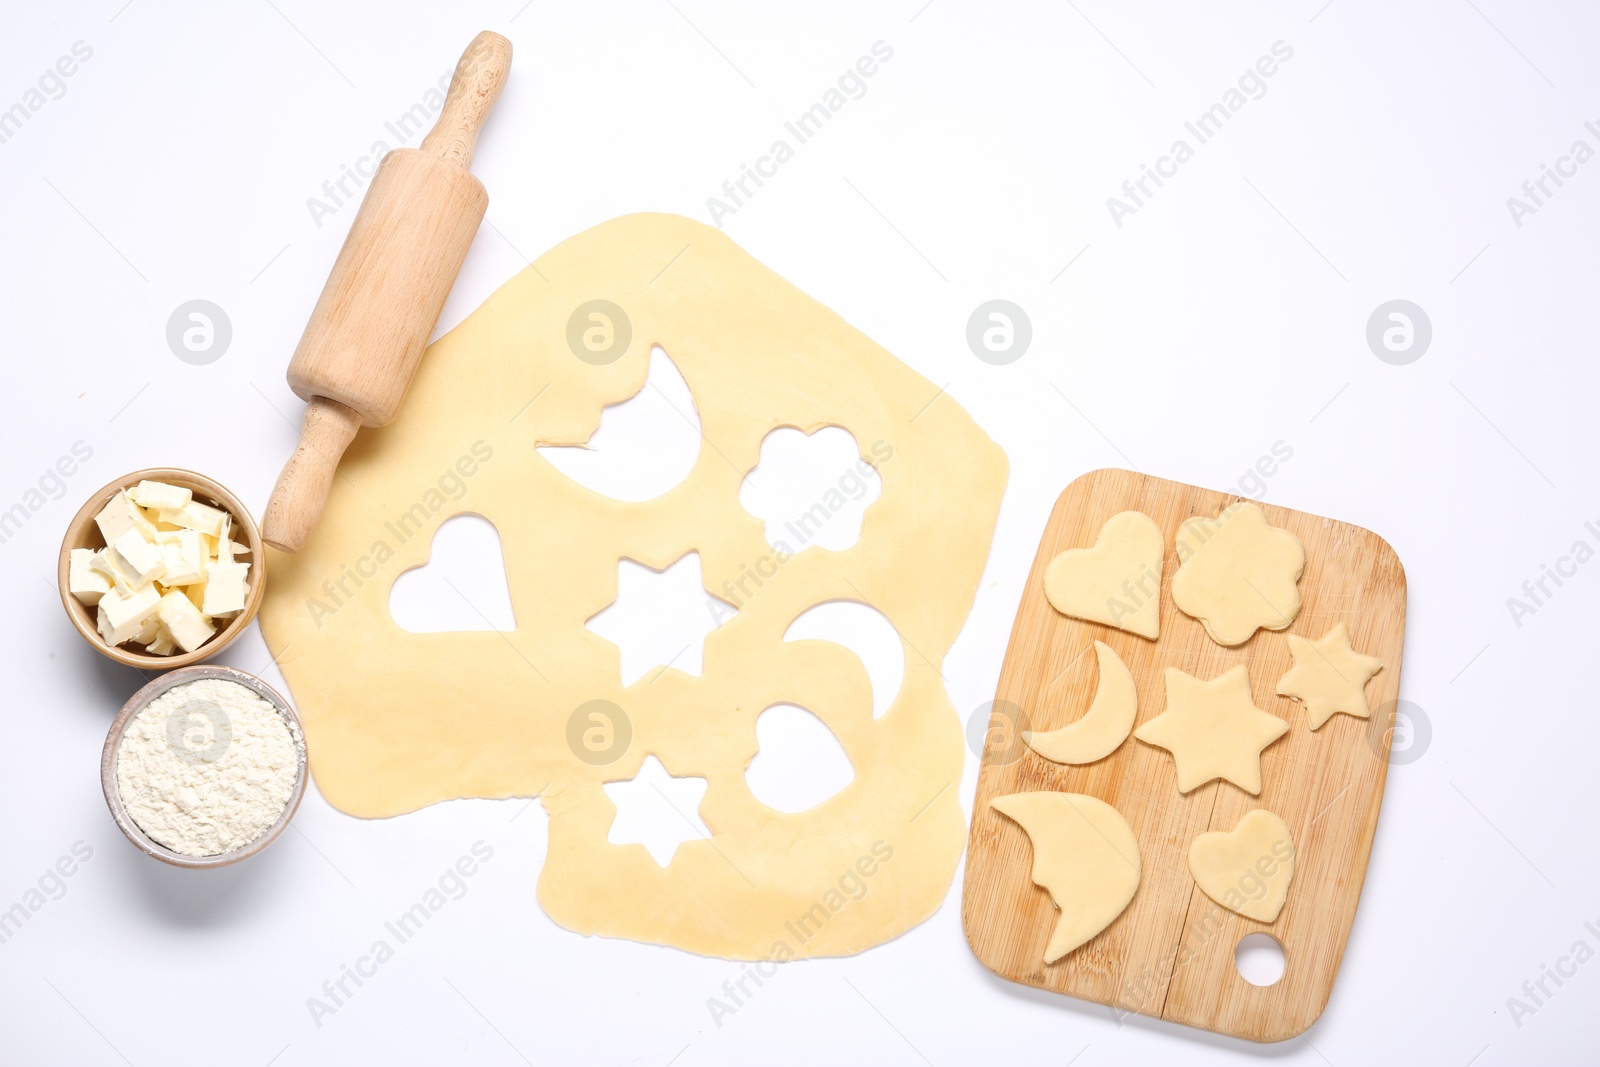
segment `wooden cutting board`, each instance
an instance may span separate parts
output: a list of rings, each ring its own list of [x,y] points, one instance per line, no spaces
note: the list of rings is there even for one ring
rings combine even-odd
[[[1003,978],[1109,1005],[1118,1013],[1138,1013],[1261,1042],[1285,1040],[1308,1029],[1326,1006],[1355,914],[1382,801],[1401,667],[1406,597],[1405,573],[1394,551],[1380,537],[1356,526],[1271,505],[1260,505],[1270,523],[1296,533],[1306,548],[1301,611],[1288,631],[1260,631],[1236,649],[1218,645],[1170,600],[1170,581],[1178,566],[1172,546],[1180,524],[1192,516],[1212,517],[1240,497],[1121,470],[1100,470],[1073,481],[1054,506],[1028,579],[1002,670],[976,790],[963,895],[963,925],[974,953]],[[1098,685],[1094,640],[1110,645],[1132,672],[1138,691],[1137,727],[1165,710],[1165,667],[1208,680],[1241,663],[1247,666],[1255,705],[1290,722],[1290,731],[1262,752],[1262,793],[1255,797],[1222,780],[1179,794],[1172,754],[1130,736],[1113,754],[1089,766],[1065,766],[1048,761],[1022,744],[1021,729],[1053,730],[1082,716]],[[1044,948],[1058,913],[1046,891],[1031,882],[1032,846],[1020,826],[989,807],[992,797],[1032,789],[1085,793],[1111,804],[1126,819],[1139,842],[1143,877],[1132,903],[1107,929],[1051,966],[1043,963]],[[1064,549],[1093,545],[1104,521],[1123,510],[1143,511],[1166,537],[1159,641],[1062,616],[1045,599],[1042,577],[1049,562]],[[1296,852],[1294,876],[1283,911],[1270,926],[1245,918],[1217,905],[1197,887],[1187,865],[1190,842],[1202,831],[1231,831],[1246,811],[1272,810],[1290,826]],[[1385,664],[1366,689],[1371,719],[1336,714],[1313,733],[1302,704],[1276,695],[1278,681],[1292,664],[1285,633],[1316,639],[1341,620],[1347,624],[1354,648]],[[1268,932],[1284,949],[1286,970],[1272,987],[1255,987],[1238,974],[1234,951],[1244,935]]]

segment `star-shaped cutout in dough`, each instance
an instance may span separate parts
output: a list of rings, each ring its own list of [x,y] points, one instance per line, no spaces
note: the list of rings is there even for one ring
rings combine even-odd
[[[1216,778],[1224,778],[1255,796],[1261,791],[1260,752],[1290,729],[1288,722],[1262,710],[1253,704],[1246,666],[1239,665],[1206,682],[1173,667],[1166,670],[1167,708],[1134,732],[1138,739],[1169,750],[1175,759],[1179,792],[1186,793]]]
[[[709,784],[706,778],[694,776],[673,777],[655,755],[647,756],[634,779],[604,783],[602,787],[617,811],[607,837],[608,842],[615,845],[642,844],[660,867],[668,867],[682,843],[711,838],[711,833],[698,812]]]
[[[1276,693],[1299,700],[1306,707],[1310,728],[1315,731],[1334,714],[1343,713],[1366,719],[1371,713],[1364,694],[1366,683],[1384,667],[1379,659],[1353,651],[1346,624],[1340,621],[1322,637],[1314,641],[1293,635],[1287,637],[1294,665],[1279,681]]]
[[[618,594],[614,601],[587,621],[586,628],[618,646],[621,684],[626,687],[646,677],[652,684],[668,667],[696,677],[702,675],[704,638],[737,613],[737,608],[704,589],[699,553],[692,550],[661,571],[624,557],[618,564]]]

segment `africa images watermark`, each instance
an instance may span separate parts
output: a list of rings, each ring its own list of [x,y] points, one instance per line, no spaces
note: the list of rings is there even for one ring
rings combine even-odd
[[[1293,48],[1280,39],[1271,45],[1269,55],[1263,55],[1237,79],[1236,86],[1226,90],[1219,101],[1202,112],[1193,120],[1184,122],[1185,131],[1196,141],[1192,146],[1186,138],[1175,139],[1167,154],[1157,157],[1154,166],[1142,163],[1140,176],[1122,183],[1123,199],[1116,196],[1108,197],[1106,203],[1112,221],[1118,229],[1122,228],[1124,218],[1137,213],[1155,195],[1151,183],[1158,189],[1178,174],[1179,167],[1195,157],[1197,146],[1204,145],[1220,133],[1226,123],[1250,101],[1262,99],[1268,92],[1267,80],[1277,73],[1282,63],[1287,63],[1294,55]]]
[[[1235,911],[1249,903],[1261,901],[1270,889],[1266,880],[1275,877],[1281,866],[1293,862],[1294,848],[1289,839],[1276,840],[1241,873],[1234,886],[1225,893],[1222,903],[1207,899],[1207,910],[1193,923],[1175,948],[1153,964],[1145,964],[1137,974],[1125,978],[1123,984],[1123,1001],[1112,1010],[1119,1026],[1126,1015],[1141,1013],[1154,995],[1161,992],[1180,969],[1193,960],[1221,931],[1228,914],[1224,909]]]
[[[367,583],[377,578],[386,564],[394,558],[397,549],[428,528],[432,520],[448,503],[461,501],[468,493],[470,479],[494,457],[494,448],[482,440],[478,440],[428,487],[413,504],[384,522],[383,527],[386,536],[377,538],[365,553],[351,563],[340,563],[338,577],[323,580],[320,596],[307,597],[306,609],[319,630],[326,619],[355,598]]]
[[[776,177],[779,167],[793,158],[797,148],[812,139],[849,101],[862,99],[868,91],[867,80],[874,76],[894,56],[894,50],[882,39],[871,44],[870,53],[861,56],[838,77],[835,87],[827,88],[819,101],[793,119],[784,123],[785,132],[794,140],[793,146],[785,136],[775,139],[766,153],[758,157],[753,166],[741,163],[741,174],[723,182],[720,196],[707,197],[706,205],[712,222],[721,229],[724,218],[737,213],[769,179]]]
[[[312,221],[320,230],[325,219],[335,214],[347,204],[356,200],[375,176],[384,157],[395,148],[406,147],[425,136],[444,106],[449,86],[456,69],[475,60],[478,54],[470,49],[452,69],[441,75],[434,84],[428,87],[417,101],[384,123],[384,132],[394,143],[383,137],[374,140],[365,154],[357,158],[353,164],[340,163],[340,173],[322,183],[321,196],[307,197],[306,205]]]
[[[1579,568],[1596,556],[1595,544],[1600,544],[1600,524],[1590,520],[1584,524],[1585,537],[1580,537],[1574,541],[1567,553],[1556,558],[1554,564],[1542,563],[1539,575],[1524,581],[1521,590],[1522,596],[1507,597],[1506,604],[1511,618],[1517,629],[1522,628],[1524,618],[1535,614],[1551,600],[1568,581],[1578,576]]]
[[[72,78],[94,55],[94,49],[82,39],[71,44],[68,54],[60,56],[53,65],[40,74],[32,87],[25,90],[17,102],[0,110],[0,145],[6,144],[17,136],[26,123],[50,102],[62,99],[68,91],[67,79]]]
[[[745,1007],[766,982],[777,974],[778,966],[795,958],[798,948],[816,937],[835,916],[868,894],[871,879],[894,858],[894,848],[882,840],[872,843],[869,853],[859,857],[811,907],[784,924],[784,935],[775,939],[767,957],[753,962],[742,963],[740,977],[724,981],[720,996],[708,997],[706,1003],[711,1019],[719,1030],[726,1019]]]
[[[45,508],[48,503],[61,500],[68,492],[68,482],[94,454],[93,448],[80,438],[70,446],[67,454],[62,455],[39,475],[34,484],[25,490],[14,504],[0,512],[0,545],[4,545],[17,535],[31,518]]]
[[[1600,921],[1586,921],[1583,930],[1589,937],[1579,937],[1564,955],[1557,957],[1553,965],[1541,963],[1538,977],[1527,980],[1521,985],[1521,997],[1513,995],[1505,1000],[1510,1019],[1518,1030],[1524,1027],[1524,1018],[1535,1015],[1555,997],[1568,981],[1576,977],[1580,968],[1596,956],[1596,950],[1588,938],[1592,937],[1600,945]]]
[[[380,967],[394,958],[397,949],[410,941],[451,902],[463,899],[469,891],[469,882],[494,855],[494,849],[482,839],[471,844],[469,851],[445,869],[411,906],[383,925],[384,935],[376,938],[365,953],[352,963],[341,963],[337,974],[323,982],[320,994],[306,997],[306,1007],[315,1026],[320,1029],[328,1016],[339,1013],[368,981],[376,977]]]
[[[1578,138],[1570,146],[1567,153],[1557,158],[1554,164],[1541,163],[1539,175],[1523,182],[1520,190],[1522,197],[1514,195],[1507,198],[1506,205],[1515,228],[1522,229],[1525,219],[1538,213],[1565,184],[1565,179],[1577,177],[1580,167],[1596,156],[1596,149],[1586,139]],[[1600,145],[1600,126],[1592,120],[1584,122],[1584,131]]]
[[[42,872],[33,885],[26,889],[18,900],[0,912],[0,947],[18,935],[26,924],[50,903],[62,899],[69,890],[68,880],[94,857],[94,848],[82,839],[73,843],[68,853],[64,854]]]

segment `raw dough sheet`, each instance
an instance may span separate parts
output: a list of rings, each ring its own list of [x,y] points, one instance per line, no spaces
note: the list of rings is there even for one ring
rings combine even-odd
[[[318,533],[298,556],[275,554],[261,625],[302,713],[314,779],[330,803],[357,817],[396,816],[451,797],[540,797],[550,816],[548,857],[539,881],[539,903],[567,929],[671,945],[705,954],[751,959],[851,954],[896,936],[931,915],[944,898],[963,847],[962,729],[938,670],[969,612],[987,556],[1008,471],[1004,453],[948,395],[709,227],[670,215],[632,215],[600,225],[551,249],[429,350],[396,422],[361,433],[343,460]],[[741,509],[737,491],[769,431],[788,425],[809,433],[829,424],[847,428],[882,476],[882,495],[866,512],[859,542],[841,553],[809,547],[782,564],[705,643],[701,677],[669,669],[623,688],[618,649],[584,626],[616,597],[619,558],[660,569],[696,550],[710,591],[772,556],[761,520]],[[536,445],[582,445],[597,428],[602,409],[641,390],[652,345],[660,344],[688,382],[703,430],[701,452],[687,480],[653,501],[621,504],[570,481],[536,453]],[[517,626],[513,632],[407,633],[390,618],[387,593],[398,574],[427,562],[434,532],[448,517],[469,511],[489,519],[501,538]],[[817,808],[784,815],[755,801],[742,774],[757,750],[755,718],[778,702],[800,703],[833,729],[855,768],[855,781]],[[615,810],[601,783],[632,778],[651,753],[675,776],[704,776],[709,784],[699,811],[713,837],[685,843],[664,869],[641,846],[606,843]],[[873,720],[869,676],[852,651],[828,641],[782,641],[787,626],[810,606],[837,599],[865,601],[886,615],[906,645],[904,682],[888,712]],[[575,308],[598,299],[624,310],[632,329],[626,352],[609,364],[578,359],[567,338]],[[569,718],[595,699],[624,709],[632,738],[616,762],[593,766],[569,747]],[[857,898],[839,891],[860,879],[868,889]]]

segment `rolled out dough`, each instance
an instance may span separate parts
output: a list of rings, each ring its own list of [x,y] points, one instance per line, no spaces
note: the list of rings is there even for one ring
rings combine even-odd
[[[967,616],[985,563],[1008,470],[1003,452],[947,394],[707,226],[670,215],[632,215],[605,223],[555,246],[430,348],[397,420],[382,430],[363,430],[344,457],[317,534],[299,555],[275,554],[261,626],[299,705],[316,783],[330,802],[354,816],[389,817],[455,797],[540,797],[550,817],[548,852],[537,894],[547,913],[565,928],[746,960],[851,954],[894,937],[930,916],[945,897],[966,837],[959,793],[965,746],[938,668]],[[809,433],[829,424],[848,429],[881,475],[881,497],[866,511],[859,541],[844,552],[811,547],[779,560],[738,494],[768,432],[787,425]],[[685,481],[651,501],[624,504],[569,480],[535,452],[538,445],[582,445],[598,427],[602,409],[640,391],[652,344],[667,350],[691,390],[706,444]],[[706,637],[700,677],[669,669],[622,687],[618,648],[583,625],[616,597],[619,558],[659,568],[698,550],[706,588],[722,598],[739,589],[737,612]],[[426,563],[437,526],[464,511],[485,516],[500,534],[517,627],[511,632],[406,633],[387,612],[388,590],[399,573]],[[743,776],[757,749],[755,718],[774,703],[797,703],[821,717],[847,751],[856,780],[818,807],[789,815],[757,803]],[[616,811],[601,785],[634,777],[650,753],[674,776],[704,776],[708,784],[699,812],[713,836],[683,844],[664,869],[639,845],[606,842]],[[908,647],[902,685],[887,713],[874,720],[869,676],[851,651],[830,641],[782,641],[787,627],[808,608],[830,600],[863,600],[886,615]],[[613,360],[583,359],[569,344],[569,319],[604,300],[629,320],[627,349]],[[613,750],[569,741],[569,719],[606,701],[621,715]]]

